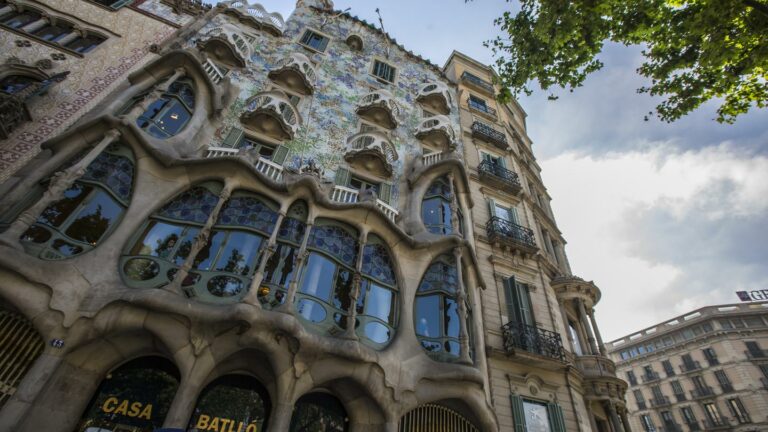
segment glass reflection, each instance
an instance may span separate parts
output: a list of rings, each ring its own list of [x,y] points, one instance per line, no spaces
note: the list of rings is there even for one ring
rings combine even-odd
[[[171,84],[169,88],[162,97],[154,101],[136,121],[137,126],[156,138],[163,139],[174,136],[180,132],[187,124],[191,118],[195,108],[195,94],[190,80],[180,79]]]
[[[201,392],[188,427],[191,430],[205,431],[212,430],[244,432],[262,432],[265,428],[270,410],[270,403],[268,394],[262,385],[255,379],[249,376],[241,375],[228,375],[217,379],[210,384]]]
[[[323,393],[313,393],[303,396],[296,402],[290,424],[289,432],[347,432],[349,420],[343,405],[336,398],[329,394]]]

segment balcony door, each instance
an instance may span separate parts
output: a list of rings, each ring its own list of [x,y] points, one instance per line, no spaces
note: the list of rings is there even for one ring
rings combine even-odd
[[[499,202],[493,199],[489,199],[490,211],[492,217],[497,217],[506,221],[512,223],[516,225],[520,225],[516,207],[509,205],[502,202]]]

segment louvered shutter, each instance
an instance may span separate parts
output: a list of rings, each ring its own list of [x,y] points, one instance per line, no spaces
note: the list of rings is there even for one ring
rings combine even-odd
[[[509,217],[509,221],[517,225],[520,225],[517,210],[515,207],[511,207],[508,209]]]
[[[341,186],[347,186],[349,181],[350,174],[348,169],[339,167],[341,168],[337,168],[335,178],[335,184]]]
[[[526,426],[524,410],[522,398],[516,395],[510,395],[510,399],[511,403],[513,419],[514,429],[515,432],[526,432]]]
[[[517,294],[518,307],[520,311],[521,323],[532,326],[535,325],[533,318],[532,312],[532,308],[528,286],[525,284],[520,283],[516,283],[516,289],[515,291]]]
[[[222,146],[230,148],[238,148],[243,138],[244,134],[243,130],[236,127],[233,127],[229,132],[225,139]]]
[[[495,213],[496,207],[495,200],[491,198],[488,199],[489,211],[489,220],[494,217],[496,216],[496,211]]]
[[[503,280],[503,284],[506,303],[508,318],[511,321],[519,322],[520,318],[518,309],[516,306],[516,288],[515,290],[516,283],[515,278],[516,277],[512,276]]]
[[[566,432],[566,431],[562,409],[559,404],[553,403],[548,403],[547,406],[548,414],[550,425],[552,432]]]
[[[381,182],[379,189],[379,199],[380,199],[393,207],[396,207],[395,203],[392,202],[393,198],[393,193],[392,195],[393,188],[393,184],[386,182]]]
[[[288,147],[283,145],[278,145],[275,150],[272,157],[272,162],[273,162],[281,166],[285,161],[289,153]]]

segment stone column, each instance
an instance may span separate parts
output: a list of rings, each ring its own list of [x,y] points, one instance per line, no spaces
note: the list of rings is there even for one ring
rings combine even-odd
[[[355,272],[353,276],[353,284],[352,289],[349,295],[350,299],[350,305],[348,311],[347,322],[347,326],[345,334],[345,338],[355,340],[359,340],[355,330],[357,312],[356,308],[356,304],[361,292],[362,275],[361,271],[363,260],[363,253],[367,239],[367,231],[363,230],[360,234]]]
[[[467,295],[463,280],[462,255],[462,251],[460,247],[455,247],[453,251],[454,253],[458,284],[456,300],[458,305],[459,325],[460,360],[459,362],[472,365],[472,360],[469,354],[470,347],[469,344],[469,338],[467,326],[467,320],[468,314],[466,304]]]
[[[186,430],[194,410],[198,396],[201,390],[202,385],[202,381],[198,380],[187,379],[183,379],[174,397],[164,421],[163,428],[177,428]]]
[[[49,352],[44,352],[35,361],[20,383],[13,395],[7,402],[0,411],[0,430],[17,430],[17,427],[26,414],[45,385],[61,363],[62,357]]]
[[[298,288],[298,282],[303,265],[309,254],[307,251],[307,245],[314,224],[314,220],[308,221],[304,237],[296,258],[295,265],[295,269],[291,279],[285,301],[282,305],[279,306],[274,310],[285,313],[294,314],[293,302]]]
[[[450,203],[451,213],[451,224],[453,233],[461,235],[459,220],[458,215],[458,209],[457,194],[454,185],[454,175],[449,172],[448,177],[452,198]]]
[[[20,236],[34,223],[38,216],[50,205],[63,198],[64,192],[71,187],[76,180],[85,174],[86,168],[111,144],[120,136],[120,132],[114,128],[104,133],[104,138],[76,163],[63,171],[54,174],[48,187],[41,199],[21,213],[18,217],[0,237],[0,243],[19,249],[23,249],[19,241]]]
[[[287,402],[278,402],[273,406],[269,421],[269,424],[267,430],[274,431],[288,431],[289,429],[293,411],[294,404]]]
[[[20,30],[30,33],[40,29],[45,26],[49,22],[47,17],[44,16],[39,19],[35,21],[31,22],[20,28]]]
[[[597,339],[598,348],[601,355],[606,356],[606,351],[605,346],[598,328],[594,314],[594,308],[589,308],[588,314],[593,330]]]
[[[62,38],[57,41],[58,45],[65,46],[81,36],[81,32],[77,29],[73,28],[71,32]]]
[[[233,187],[229,184],[225,184],[219,195],[218,201],[208,218],[205,224],[197,235],[191,247],[188,255],[181,266],[178,269],[172,281],[162,288],[175,293],[182,294],[182,283],[189,274],[197,255],[207,243],[210,237],[212,228],[216,222],[219,214],[223,206],[231,194]]]
[[[594,414],[592,410],[591,401],[585,399],[584,401],[587,412],[587,414],[589,417],[590,426],[593,432],[598,432],[599,430]]]
[[[629,420],[627,416],[627,412],[626,407],[619,412],[625,431],[626,432],[631,432],[631,426]]]
[[[149,107],[152,103],[163,95],[175,81],[184,76],[186,72],[184,68],[180,67],[180,68],[175,69],[173,74],[161,83],[155,86],[155,88],[148,93],[133,107],[132,107],[128,113],[124,115],[124,118],[130,122],[136,121]]]
[[[607,403],[609,411],[610,419],[615,432],[625,432],[621,423],[618,416],[616,408],[614,404],[611,400],[608,400]]]
[[[588,337],[588,341],[591,351],[591,355],[598,355],[599,352],[596,344],[592,329],[589,323],[584,302],[580,299],[575,299],[580,315],[580,319],[583,326],[587,332]]]
[[[267,245],[264,250],[259,266],[254,274],[249,291],[242,301],[260,308],[261,308],[261,304],[258,299],[258,291],[263,279],[266,265],[269,260],[276,251],[277,236],[283,220],[285,216],[285,212],[280,212],[278,216],[275,226]]]

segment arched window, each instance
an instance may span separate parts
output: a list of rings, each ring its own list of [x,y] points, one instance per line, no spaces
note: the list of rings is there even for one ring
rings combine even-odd
[[[76,432],[108,431],[151,431],[162,426],[178,387],[180,379],[179,372],[173,363],[161,357],[141,357],[124,364],[106,375],[82,417]]]
[[[182,78],[172,83],[162,97],[153,102],[143,114],[135,121],[138,127],[145,130],[151,136],[162,139],[174,136],[184,128],[191,118],[195,108],[195,96],[192,81]]]
[[[451,185],[447,176],[443,176],[434,180],[427,190],[423,199],[422,206],[422,219],[425,226],[430,233],[441,235],[445,235],[453,233],[451,204],[454,198]]]
[[[44,343],[42,339],[30,322],[20,315],[4,310],[0,310],[0,351],[0,365],[4,365],[0,377],[0,409],[13,396],[23,378],[43,351]]]
[[[83,35],[85,36],[80,36],[65,45],[68,48],[74,51],[82,54],[88,52],[92,50],[97,46],[104,42],[105,38],[95,35]]]
[[[356,305],[358,317],[360,324],[357,330],[358,334],[362,339],[377,348],[382,348],[391,340],[397,327],[397,289],[395,273],[389,252],[383,240],[374,235],[368,235],[368,242],[363,249],[362,265],[361,270],[362,276],[360,294]]]
[[[321,431],[324,432],[347,432],[348,428],[349,422],[345,408],[338,399],[331,395],[326,393],[311,393],[301,397],[295,404],[290,426],[289,432]]]
[[[310,253],[304,266],[297,296],[296,309],[302,318],[315,324],[318,329],[334,332],[347,328],[347,316],[350,305],[350,293],[353,288],[353,282],[358,251],[357,233],[355,229],[338,222],[318,219],[312,229],[307,247]]]
[[[259,298],[265,308],[272,308],[284,302],[286,293],[294,274],[296,257],[306,232],[306,223],[308,212],[307,204],[302,201],[298,201],[291,206],[282,222],[278,232],[275,252],[267,260],[262,282],[258,294]]]
[[[9,27],[18,29],[27,25],[42,18],[42,14],[35,10],[29,9],[21,10],[4,17],[3,23]]]
[[[132,151],[128,147],[117,144],[113,144],[95,158],[87,167],[83,176],[64,192],[64,197],[46,208],[38,217],[35,223],[22,235],[20,240],[28,252],[49,260],[63,259],[86,252],[96,247],[117,225],[130,201],[134,178],[134,159]]]
[[[18,93],[22,91],[31,85],[39,81],[39,80],[29,76],[23,75],[9,75],[0,79],[0,92],[2,92],[11,95]]]
[[[268,393],[258,380],[246,375],[226,375],[215,380],[206,386],[199,396],[196,406],[188,427],[189,430],[205,431],[212,430],[220,431],[259,432],[265,430],[271,407]]]
[[[52,42],[56,42],[73,31],[72,25],[68,23],[59,21],[55,23],[51,22],[38,30],[34,31],[33,34],[44,40]]]
[[[188,256],[196,236],[205,224],[218,201],[222,185],[214,182],[207,182],[193,187],[177,196],[157,211],[144,226],[138,238],[122,258],[122,269],[128,285],[143,288],[165,286],[174,276],[178,267],[182,265]],[[184,282],[191,286],[196,282],[192,273]]]
[[[421,281],[417,291],[414,307],[414,315],[416,334],[423,348],[434,357],[438,359],[458,358],[460,351],[459,335],[460,331],[460,323],[459,306],[457,300],[458,291],[461,286],[454,256],[441,255],[428,267]]]

